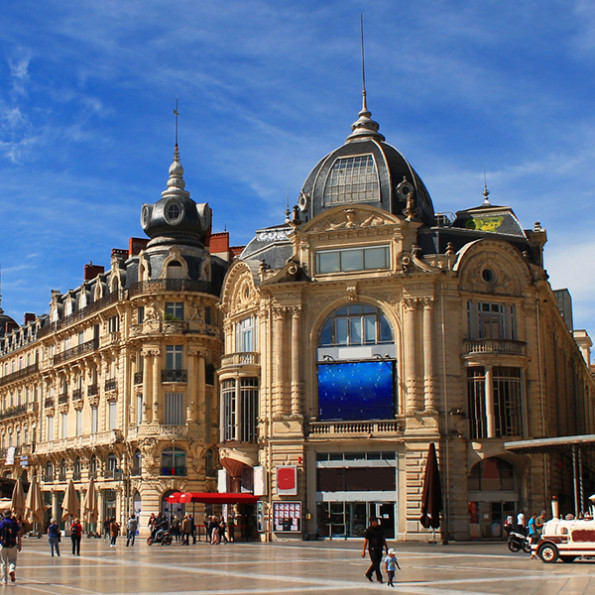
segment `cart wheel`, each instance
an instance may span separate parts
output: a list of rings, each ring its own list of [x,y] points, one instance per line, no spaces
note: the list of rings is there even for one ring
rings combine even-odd
[[[559,553],[557,547],[553,544],[547,543],[542,545],[539,549],[538,554],[541,559],[544,563],[553,563],[557,560]]]

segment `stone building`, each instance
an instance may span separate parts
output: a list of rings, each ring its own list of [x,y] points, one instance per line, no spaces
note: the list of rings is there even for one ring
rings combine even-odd
[[[208,204],[196,204],[185,189],[177,145],[166,188],[158,202],[142,206],[141,225],[151,240],[131,238],[128,250],[113,250],[110,269],[86,264],[83,284],[65,293],[52,292],[49,314],[41,316],[26,315],[25,323],[4,333],[0,345],[0,441],[4,458],[2,476],[31,478],[35,473],[40,481],[51,515],[61,518],[60,506],[68,480],[72,479],[81,496],[93,476],[100,494],[99,522],[114,515],[123,520],[133,510],[147,514],[160,510],[165,497],[174,489],[209,491],[215,488],[216,445],[218,438],[218,407],[214,373],[222,353],[220,315],[216,307],[223,278],[231,256],[227,234],[211,234],[211,212]]]
[[[386,142],[367,108],[364,93],[364,106],[345,143],[320,160],[306,179],[294,209],[280,225],[260,230],[227,271],[221,294],[225,350],[219,367],[221,460],[226,469],[228,486],[262,494],[258,515],[259,529],[268,535],[360,536],[372,516],[379,516],[389,538],[417,539],[425,533],[419,521],[424,467],[430,443],[438,449],[444,497],[443,529],[450,537],[497,536],[508,513],[543,509],[553,494],[568,504],[573,496],[568,454],[519,454],[506,448],[506,443],[535,438],[592,433],[594,383],[589,368],[559,310],[542,261],[547,232],[538,224],[524,230],[510,207],[492,205],[486,188],[482,203],[451,216],[437,213],[420,177],[400,152]],[[588,355],[590,341],[582,336],[582,350]],[[585,484],[591,481],[587,467],[583,473]]]
[[[320,160],[305,181],[296,206],[279,225],[260,230],[240,254],[229,246],[227,234],[211,234],[210,206],[196,204],[186,191],[177,146],[166,189],[157,203],[142,205],[141,223],[150,240],[131,239],[128,250],[113,250],[110,270],[87,264],[82,285],[65,293],[52,292],[49,315],[27,315],[22,327],[0,315],[0,442],[3,477],[37,476],[55,517],[69,479],[82,495],[93,476],[100,493],[99,519],[142,511],[143,516],[162,510],[171,491],[244,491],[261,496],[256,508],[240,510],[263,536],[361,536],[371,517],[380,516],[388,538],[415,539],[425,535],[419,521],[424,468],[431,443],[437,447],[444,494],[443,533],[456,538],[499,536],[505,516],[520,510],[541,510],[555,494],[563,511],[578,501],[572,485],[580,485],[584,494],[593,486],[590,453],[555,449],[543,439],[593,434],[594,381],[588,364],[591,341],[582,330],[574,332],[568,294],[551,290],[544,267],[545,230],[538,224],[524,230],[510,207],[492,205],[486,188],[482,203],[451,216],[436,212],[424,182],[399,151],[387,143],[367,107],[363,107],[345,143]]]

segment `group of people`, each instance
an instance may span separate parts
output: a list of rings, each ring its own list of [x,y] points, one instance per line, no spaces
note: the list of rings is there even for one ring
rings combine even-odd
[[[226,544],[230,542],[234,541],[235,518],[231,517],[226,521],[223,515],[210,515],[205,518],[206,540],[213,545],[217,545],[222,542]]]

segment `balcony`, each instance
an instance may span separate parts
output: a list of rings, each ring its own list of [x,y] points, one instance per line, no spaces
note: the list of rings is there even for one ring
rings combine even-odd
[[[229,354],[221,356],[221,367],[239,366],[254,365],[260,365],[260,356],[259,352],[238,352],[236,353]]]
[[[187,382],[187,370],[162,370],[161,379],[162,382]]]
[[[42,482],[46,483],[53,482],[54,480],[54,475],[52,474],[42,474]]]
[[[25,378],[31,374],[38,372],[39,367],[37,363],[36,363],[22,369],[12,373],[8,374],[0,379],[0,386]]]
[[[114,378],[105,381],[104,388],[105,391],[107,392],[116,390],[117,386],[117,380]]]
[[[134,375],[134,385],[139,385],[143,383],[143,373],[141,372],[136,372]]]
[[[81,471],[74,471],[73,474],[73,481],[77,481],[81,480]]]
[[[360,437],[374,437],[385,436],[398,433],[401,434],[404,430],[404,422],[400,420],[387,420],[385,421],[336,421],[328,422],[316,421],[310,422],[310,436],[315,437],[328,438],[334,435],[343,438],[347,436]]]
[[[98,394],[98,385],[96,384],[92,384],[94,385],[89,385],[87,388],[87,395],[88,397],[97,396]]]
[[[49,397],[51,398],[46,398],[44,402],[44,408],[49,409],[49,408],[53,408],[55,403],[54,398],[53,398]]]
[[[27,413],[27,405],[18,405],[9,408],[4,411],[0,414],[0,420],[2,420],[23,415]]]
[[[67,404],[68,402],[68,393],[66,392],[59,394],[58,399],[58,404]]]
[[[196,281],[181,279],[158,279],[160,280],[146,281],[133,283],[129,289],[129,297],[133,297],[145,293],[151,294],[171,291],[176,292],[188,291],[205,293],[214,295],[218,295],[216,284],[206,281]]]
[[[464,341],[464,348],[463,346],[464,355],[486,354],[527,355],[527,344],[523,341],[504,339],[475,339]]]
[[[57,365],[66,361],[94,351],[97,350],[99,343],[97,339],[93,339],[93,340],[83,343],[72,348],[66,350],[54,356],[53,361],[53,365]]]
[[[74,389],[72,393],[72,400],[75,401],[81,400],[83,397],[81,388],[76,388],[78,389]]]

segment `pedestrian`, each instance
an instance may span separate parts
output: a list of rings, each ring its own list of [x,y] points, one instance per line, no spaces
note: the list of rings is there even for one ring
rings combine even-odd
[[[48,527],[47,531],[48,537],[48,541],[50,546],[51,556],[54,557],[54,550],[58,556],[60,556],[60,552],[59,543],[61,540],[61,532],[56,520],[57,519],[52,518]]]
[[[233,542],[235,538],[235,519],[233,515],[229,517],[228,516],[228,520],[227,524],[228,528],[229,540],[231,542]]]
[[[225,520],[223,516],[221,516],[219,520],[218,528],[219,534],[219,541],[225,543],[225,544],[229,543],[229,541],[226,534],[226,530],[227,528]]]
[[[518,513],[517,518],[517,526],[516,530],[523,535],[527,536],[527,525],[525,515],[523,511],[522,510]]]
[[[217,545],[220,543],[220,539],[219,524],[216,517],[212,516],[210,524],[211,540],[211,545]]]
[[[111,520],[109,527],[110,527],[110,535],[111,539],[110,543],[110,547],[116,547],[116,541],[120,533],[120,526],[117,522],[114,516]]]
[[[110,527],[111,521],[110,517],[106,517],[106,518],[103,523],[104,539],[108,539],[110,536]]]
[[[154,530],[155,518],[156,518],[154,513],[151,513],[148,523],[149,531],[150,529],[150,534],[152,535]]]
[[[385,562],[386,571],[388,576],[388,586],[394,587],[393,580],[397,569],[400,570],[400,566],[396,557],[396,553],[394,549],[390,548],[386,557]]]
[[[70,528],[70,532],[72,544],[72,555],[76,555],[80,556],[80,547],[82,532],[82,527],[79,519],[77,517],[72,523]]]
[[[0,536],[1,584],[6,585],[9,576],[12,583],[16,582],[16,577],[17,553],[21,551],[22,544],[21,537],[22,532],[21,528],[15,519],[11,516],[11,511],[8,509],[4,511],[3,519],[0,522]]]
[[[171,524],[171,528],[170,532],[173,538],[178,542],[180,542],[180,537],[181,533],[180,528],[180,522],[178,516],[174,515]]]
[[[378,583],[382,583],[382,576],[380,567],[383,551],[388,548],[382,527],[381,527],[377,518],[373,517],[371,520],[371,524],[366,530],[364,536],[364,541],[362,553],[362,559],[366,554],[366,548],[368,548],[371,564],[364,576],[371,582],[373,582],[372,575],[375,572]]]
[[[182,540],[182,545],[189,545],[189,541],[191,532],[191,524],[190,519],[188,514],[186,514],[183,519],[181,524]]]
[[[127,521],[126,528],[127,538],[126,547],[130,546],[134,546],[136,533],[138,526],[138,521],[133,513]]]
[[[195,521],[193,515],[189,515],[190,525],[190,532],[192,537],[193,543],[194,544],[196,544],[197,539],[196,532],[196,526]]]

